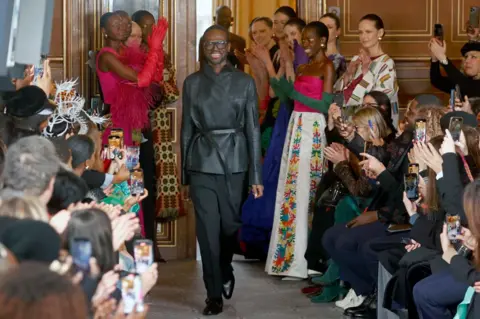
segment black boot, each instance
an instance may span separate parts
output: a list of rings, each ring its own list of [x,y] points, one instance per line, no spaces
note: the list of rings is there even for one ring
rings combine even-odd
[[[377,296],[376,291],[368,296],[360,306],[346,309],[344,312],[344,316],[348,316],[351,318],[375,318],[376,316],[376,308]]]
[[[225,299],[231,299],[231,297],[232,297],[235,285],[235,278],[233,274],[234,273],[232,273],[229,280],[223,284],[223,286],[222,295],[223,295]]]
[[[217,315],[223,312],[223,302],[221,298],[219,299],[208,299],[204,302],[206,302],[206,306],[203,311],[203,315],[208,316],[213,315]]]

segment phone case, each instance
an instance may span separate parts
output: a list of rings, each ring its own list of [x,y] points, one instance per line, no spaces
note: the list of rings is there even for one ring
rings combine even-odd
[[[479,28],[480,26],[480,7],[476,6],[472,6],[470,9],[469,22],[470,26],[474,27],[475,28]]]
[[[136,270],[136,272],[140,274],[146,271],[153,263],[153,241],[146,239],[144,240],[136,240],[134,247],[134,255]]]

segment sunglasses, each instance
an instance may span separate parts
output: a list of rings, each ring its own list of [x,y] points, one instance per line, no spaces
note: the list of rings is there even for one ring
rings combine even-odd
[[[228,41],[209,41],[204,43],[204,48],[208,50],[213,50],[215,47],[220,50],[224,49],[227,47]]]

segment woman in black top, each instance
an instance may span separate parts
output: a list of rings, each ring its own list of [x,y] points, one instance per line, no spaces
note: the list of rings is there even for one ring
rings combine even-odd
[[[475,97],[480,96],[480,42],[469,42],[462,47],[461,52],[464,59],[462,65],[463,71],[458,70],[446,56],[446,43],[441,44],[438,40],[434,38],[429,42],[429,48],[432,59],[430,73],[430,77],[432,85],[443,92],[448,93],[458,85],[462,99],[466,96],[471,97]],[[441,65],[448,76],[442,76],[440,70]]]

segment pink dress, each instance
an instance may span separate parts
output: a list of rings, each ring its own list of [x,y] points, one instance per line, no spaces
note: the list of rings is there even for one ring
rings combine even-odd
[[[326,121],[323,114],[295,100],[294,108],[290,120],[283,150],[276,197],[274,218],[267,261],[265,270],[271,275],[284,276],[302,278],[307,278],[307,262],[304,256],[306,251],[310,225],[313,213],[316,190],[324,171],[323,161],[324,157],[324,149],[327,143],[325,133]],[[311,76],[298,76],[294,84],[297,91],[309,97],[320,100],[323,94],[323,81],[317,77]]]
[[[96,70],[104,97],[104,103],[109,104],[110,106],[112,125],[113,128],[122,128],[124,131],[124,140],[125,146],[129,146],[133,145],[132,134],[134,130],[141,130],[149,125],[148,111],[153,102],[151,88],[139,88],[136,84],[122,78],[112,72],[104,72],[99,69],[98,64],[99,57],[105,52],[109,52],[115,55],[121,61],[138,72],[142,69],[146,56],[139,48],[124,47],[122,54],[121,56],[112,48],[105,47],[101,49],[97,56],[97,65]],[[108,145],[108,137],[111,129],[107,129],[103,135],[103,143]]]

